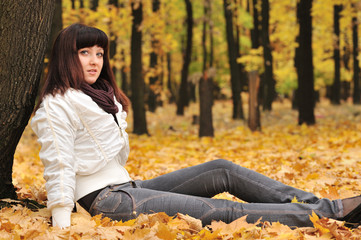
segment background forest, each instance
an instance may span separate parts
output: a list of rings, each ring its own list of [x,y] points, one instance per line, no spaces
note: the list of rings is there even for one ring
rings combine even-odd
[[[344,198],[360,194],[361,142],[361,116],[358,36],[361,2],[354,0],[56,0],[48,52],[55,35],[62,29],[76,21],[100,28],[107,33],[111,41],[110,55],[118,84],[133,102],[128,118],[131,153],[126,167],[133,179],[148,179],[182,168],[218,158],[227,159],[295,187],[332,199]],[[5,128],[0,128],[1,144],[0,168],[14,157],[12,180],[18,200],[2,199],[1,204],[8,202],[8,207],[0,208],[0,239],[361,239],[361,229],[347,229],[342,222],[310,215],[313,227],[292,229],[279,223],[249,224],[242,218],[230,224],[219,222],[203,227],[199,220],[179,214],[175,217],[160,213],[140,216],[128,222],[119,222],[98,216],[92,217],[78,205],[79,212],[72,214],[72,227],[62,230],[51,227],[49,211],[45,208],[34,210],[47,201],[42,164],[38,155],[40,147],[32,130],[27,126],[23,132],[18,123],[12,125],[1,110],[0,122]],[[17,82],[10,78],[9,90],[0,85],[0,102],[19,104],[20,100],[8,97],[5,92],[13,95]],[[12,127],[23,135],[14,153],[8,150],[18,139],[5,132]],[[214,197],[238,201],[234,196],[224,193]],[[48,61],[49,51],[45,58],[44,73]],[[0,4],[0,20],[3,20],[2,9]],[[7,191],[0,185],[1,194]],[[16,119],[12,111],[9,117]]]
[[[98,0],[86,1],[65,0],[58,1],[53,26],[53,33],[74,22],[80,22],[101,28],[111,37],[112,42],[111,55],[114,68],[119,84],[125,93],[132,97],[135,120],[134,133],[147,133],[145,117],[142,108],[153,112],[164,102],[177,102],[177,115],[183,115],[185,106],[191,101],[226,98],[233,98],[233,118],[244,118],[244,111],[239,93],[251,91],[248,72],[257,71],[261,78],[260,87],[256,89],[258,98],[257,105],[261,105],[264,110],[271,110],[273,101],[277,99],[289,98],[293,100],[293,108],[300,106],[299,123],[313,124],[315,120],[313,114],[314,101],[322,97],[328,97],[334,105],[352,97],[354,103],[360,103],[358,40],[358,10],[361,6],[360,1],[350,0],[281,1],[265,0],[200,0],[186,1],[182,0],[164,1],[160,0],[144,1]],[[203,92],[203,81],[213,86],[207,86]],[[213,92],[209,97],[205,92]],[[209,129],[205,135],[211,135]]]

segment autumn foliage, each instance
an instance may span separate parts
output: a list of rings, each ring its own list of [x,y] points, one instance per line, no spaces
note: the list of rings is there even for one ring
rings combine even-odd
[[[175,107],[170,105],[158,109],[156,113],[148,113],[149,128],[151,136],[139,136],[130,134],[131,152],[127,167],[134,179],[149,179],[168,172],[218,158],[225,158],[288,184],[314,193],[318,196],[333,199],[342,198],[360,194],[361,118],[361,107],[347,104],[340,106],[331,106],[325,102],[320,103],[316,109],[317,126],[299,126],[295,124],[298,113],[291,110],[289,102],[276,103],[273,112],[262,113],[263,132],[251,132],[244,122],[231,120],[230,115],[231,101],[217,102],[214,107],[214,119],[216,134],[214,138],[197,138],[198,125],[191,125],[192,116],[199,111],[196,105],[190,106],[183,117],[174,115]],[[148,215],[141,215],[137,219],[126,222],[118,222],[98,216],[92,217],[78,205],[78,212],[72,214],[72,227],[62,230],[50,226],[50,212],[45,208],[34,211],[20,204],[0,209],[0,239],[238,239],[361,239],[361,228],[352,230],[344,227],[342,222],[329,219],[320,219],[314,214],[309,216],[315,227],[293,229],[279,223],[248,224],[243,217],[229,224],[216,221],[203,228],[200,221],[186,215],[168,216],[163,213]],[[43,167],[38,156],[39,146],[31,129],[27,128],[19,144],[15,157],[13,176],[14,185],[18,188],[18,198],[23,199],[28,198],[46,205],[46,194],[42,175]],[[238,201],[242,201],[226,193],[214,197]]]

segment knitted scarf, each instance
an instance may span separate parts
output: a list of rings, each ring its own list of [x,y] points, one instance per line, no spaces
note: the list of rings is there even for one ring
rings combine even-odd
[[[82,83],[81,86],[81,90],[86,94],[91,97],[94,102],[101,108],[106,112],[114,115],[114,114],[118,112],[118,108],[115,103],[114,98],[114,91],[110,84],[109,85],[108,81],[102,79],[98,79],[94,84],[90,85],[86,83]]]

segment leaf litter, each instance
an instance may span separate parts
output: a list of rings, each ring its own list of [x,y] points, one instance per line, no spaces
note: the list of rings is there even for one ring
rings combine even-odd
[[[295,187],[313,192],[318,196],[332,199],[343,198],[361,194],[360,184],[361,154],[361,106],[345,103],[340,106],[332,106],[325,101],[318,104],[315,112],[317,124],[313,126],[297,125],[297,111],[292,110],[289,101],[276,102],[272,111],[262,113],[262,132],[250,132],[245,121],[231,119],[232,106],[230,101],[215,102],[213,109],[215,138],[198,138],[198,126],[191,124],[193,115],[198,115],[198,105],[192,104],[188,107],[184,116],[176,116],[175,106],[169,105],[157,109],[156,113],[147,113],[148,127],[151,136],[138,136],[130,133],[131,152],[128,161],[127,168],[133,179],[149,179],[182,168],[219,158],[227,159]],[[50,221],[51,214],[46,208],[31,210],[19,203],[0,209],[0,239],[307,239],[361,239],[361,228],[351,229],[345,227],[343,222],[325,218],[320,219],[314,213],[310,217],[314,227],[291,228],[278,222],[263,222],[261,218],[257,223],[252,224],[245,222],[245,216],[229,224],[219,221],[213,221],[210,225],[202,227],[200,220],[181,214],[169,216],[164,213],[141,215],[136,219],[124,222],[98,216],[92,217],[78,205],[78,212],[72,214],[72,227],[65,229],[52,227]],[[19,143],[14,157],[13,182],[17,189],[18,198],[34,200],[46,206],[46,194],[43,176],[43,167],[39,159],[38,154],[40,148],[31,129],[27,127]],[[214,197],[237,201],[243,201],[227,193],[222,193]],[[130,112],[128,119],[130,131],[132,128],[132,116]]]

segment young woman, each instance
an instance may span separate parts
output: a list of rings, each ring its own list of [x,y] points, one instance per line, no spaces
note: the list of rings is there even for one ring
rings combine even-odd
[[[264,221],[277,221],[290,226],[312,226],[308,216],[314,211],[319,217],[327,217],[345,221],[351,226],[358,226],[361,221],[361,196],[340,200],[320,199],[313,194],[286,185],[226,160],[216,160],[163,175],[153,179],[142,181],[133,181],[124,167],[129,153],[128,135],[125,131],[129,101],[116,85],[109,62],[108,53],[108,39],[105,33],[98,29],[78,24],[74,24],[61,31],[55,42],[44,87],[40,97],[40,102],[31,123],[41,145],[40,157],[45,167],[44,175],[48,197],[47,205],[52,214],[53,225],[64,228],[70,226],[71,213],[76,201],[92,215],[101,214],[112,219],[125,221],[136,217],[141,213],[164,212],[171,216],[179,212],[201,219],[203,225],[210,224],[213,219],[229,222],[247,214],[247,222],[256,222],[261,216]],[[227,191],[249,203],[242,203],[210,198],[215,195]],[[307,204],[290,203],[294,197]]]

